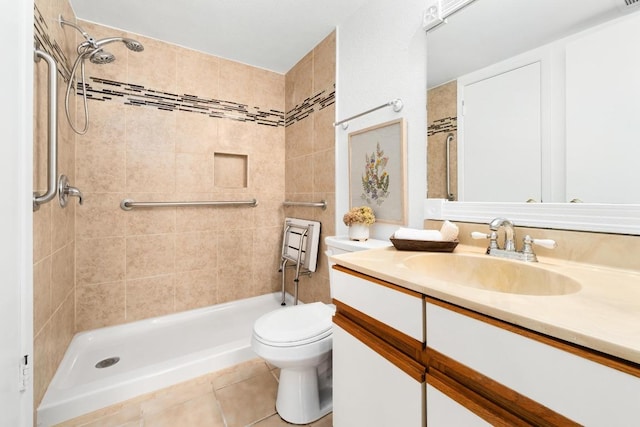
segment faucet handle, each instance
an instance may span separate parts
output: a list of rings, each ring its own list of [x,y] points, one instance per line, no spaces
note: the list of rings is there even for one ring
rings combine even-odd
[[[532,245],[536,245],[544,247],[549,249],[553,249],[557,247],[557,243],[551,239],[534,239],[527,235],[524,237],[524,241],[523,254],[533,254]]]
[[[497,240],[497,234],[494,230],[492,232],[488,234],[480,232],[471,232],[471,237],[474,239],[490,239],[490,243],[488,248],[487,249],[487,253],[488,253],[493,249],[498,249]]]

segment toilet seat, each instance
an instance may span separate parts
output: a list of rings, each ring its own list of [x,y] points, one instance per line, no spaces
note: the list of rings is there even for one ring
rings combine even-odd
[[[312,343],[324,339],[332,334],[332,317],[334,310],[325,304],[318,302],[295,306],[273,311],[264,315],[254,323],[254,338],[264,344],[277,347],[292,347]]]

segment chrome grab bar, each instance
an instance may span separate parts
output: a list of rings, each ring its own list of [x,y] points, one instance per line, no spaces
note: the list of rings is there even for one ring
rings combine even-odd
[[[450,179],[451,175],[450,168],[450,145],[454,137],[453,133],[449,133],[446,139],[446,169],[447,191],[447,201],[455,201],[455,195],[451,191],[451,186]]]
[[[327,203],[324,199],[319,202],[303,202],[289,201],[285,200],[283,203],[283,206],[291,206],[312,207],[319,207],[323,209],[323,210],[327,208]]]
[[[41,58],[47,62],[48,66],[48,80],[49,84],[48,97],[48,168],[47,191],[43,194],[33,193],[33,211],[38,210],[40,205],[49,202],[55,197],[57,190],[57,92],[57,65],[53,57],[44,51],[34,48],[34,61],[38,63]]]
[[[129,211],[135,208],[144,208],[167,207],[187,207],[210,206],[229,206],[248,205],[255,208],[258,204],[256,198],[248,201],[188,201],[166,202],[136,202],[131,199],[125,199],[121,201],[120,206],[124,211]]]

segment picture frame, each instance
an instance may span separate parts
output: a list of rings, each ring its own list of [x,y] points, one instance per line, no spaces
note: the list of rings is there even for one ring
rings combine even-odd
[[[348,135],[349,155],[349,207],[368,206],[373,209],[377,222],[403,225],[407,223],[406,194],[406,121],[402,118],[353,132]]]

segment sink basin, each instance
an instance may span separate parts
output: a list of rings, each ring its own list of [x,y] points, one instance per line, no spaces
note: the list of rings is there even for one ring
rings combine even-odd
[[[483,255],[471,255],[440,253],[423,253],[408,258],[402,262],[410,270],[436,279],[474,288],[497,292],[515,294],[541,296],[564,295],[574,293],[581,289],[579,282],[565,275],[530,264],[519,261],[514,261]]]

